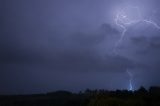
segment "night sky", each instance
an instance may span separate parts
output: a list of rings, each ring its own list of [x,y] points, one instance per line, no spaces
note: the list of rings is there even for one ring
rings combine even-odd
[[[124,37],[121,42],[119,42],[123,29],[115,23],[115,18],[118,10],[122,9],[128,6],[137,6],[141,12],[143,19],[151,20],[160,25],[160,0],[0,0],[0,77],[0,94],[23,94],[42,93],[59,90],[66,90],[74,92],[87,89],[106,89],[110,90],[121,89],[129,89],[129,83],[130,77],[126,71],[127,69],[133,75],[132,78],[133,89],[137,89],[141,86],[147,87],[155,85],[159,87],[160,83],[160,29],[156,28],[155,25],[145,22],[139,22],[126,26],[127,30]],[[136,11],[125,10],[128,16],[130,16],[132,20],[138,18]],[[116,43],[119,45],[115,47]]]

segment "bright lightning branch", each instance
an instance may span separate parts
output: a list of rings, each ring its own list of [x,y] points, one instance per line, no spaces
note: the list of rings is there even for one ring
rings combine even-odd
[[[144,22],[151,25],[159,30],[160,30],[160,26],[155,22],[152,20],[150,20],[144,19],[139,8],[137,7],[129,6],[125,8],[124,8],[117,12],[115,19],[115,24],[122,29],[121,37],[120,38],[116,43],[114,47],[114,53],[116,53],[116,50],[118,46],[122,41],[124,37],[127,30],[128,30],[127,27],[137,23]]]

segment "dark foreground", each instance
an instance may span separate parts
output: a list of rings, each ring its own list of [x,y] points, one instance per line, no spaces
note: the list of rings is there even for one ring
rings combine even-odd
[[[28,95],[7,96],[0,96],[0,106],[160,106],[160,87],[152,87],[148,90],[142,87],[138,90],[133,92],[125,90],[110,91],[102,90],[87,90],[84,92],[77,93],[77,94],[65,91],[59,91],[51,93],[44,94]]]

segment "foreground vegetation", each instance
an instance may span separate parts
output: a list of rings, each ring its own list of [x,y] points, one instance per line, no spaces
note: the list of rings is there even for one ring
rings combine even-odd
[[[132,92],[133,91],[123,90],[112,91],[102,90],[87,90],[84,92],[77,93],[73,93],[66,91],[59,91],[45,94],[27,95],[6,96],[0,96],[0,106],[160,106],[160,87],[152,87],[148,90],[144,89],[146,88],[141,87],[139,90]]]

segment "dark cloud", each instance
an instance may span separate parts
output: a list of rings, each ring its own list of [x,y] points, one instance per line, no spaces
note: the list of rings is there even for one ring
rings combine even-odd
[[[122,72],[126,70],[126,68],[133,68],[133,62],[123,57],[119,56],[112,56],[106,55],[104,58],[106,59],[101,59],[103,58],[92,54],[77,54],[79,53],[67,54],[68,53],[61,55],[57,56],[57,61],[53,60],[55,63],[52,65],[54,66],[53,69],[55,68],[55,70],[73,71],[93,71],[91,72],[95,71],[102,72],[100,71],[113,72]]]
[[[160,48],[160,36],[155,36],[151,38],[149,44],[150,44],[150,48],[156,49],[159,50]]]
[[[134,45],[139,47],[138,51],[136,49],[137,53],[139,51],[139,54],[141,52],[143,56],[143,52],[144,54],[149,53],[156,53],[157,50],[157,53],[160,49],[160,45],[159,41],[160,43],[160,39],[159,35],[152,35],[148,34],[150,35],[149,37],[146,33],[144,37],[144,35],[141,36],[131,37],[131,41],[133,44]],[[152,56],[154,56],[153,54]]]
[[[128,68],[134,67],[133,66],[133,62],[130,60],[124,57],[116,55],[112,55],[106,54],[103,56],[101,56],[95,47],[95,45],[97,45],[102,42],[106,38],[106,34],[96,34],[92,36],[93,35],[88,34],[78,33],[79,34],[74,34],[69,41],[72,41],[67,45],[66,49],[65,46],[60,47],[56,46],[51,48],[54,50],[50,50],[42,51],[46,49],[43,48],[37,49],[30,48],[28,49],[22,49],[23,47],[22,45],[18,45],[14,48],[13,49],[11,44],[9,47],[1,47],[2,52],[0,53],[1,55],[1,63],[5,63],[8,64],[12,63],[21,64],[39,64],[45,67],[49,67],[54,70],[57,71],[100,71],[113,72],[111,71],[118,72],[125,71],[127,67]],[[58,43],[54,42],[53,45]],[[116,30],[112,32],[114,32],[113,35],[116,31]],[[107,28],[106,25],[105,28]]]
[[[110,35],[116,34],[120,34],[120,32],[109,24],[102,24],[100,28],[101,28],[101,30],[105,32],[107,34],[112,34]]]

